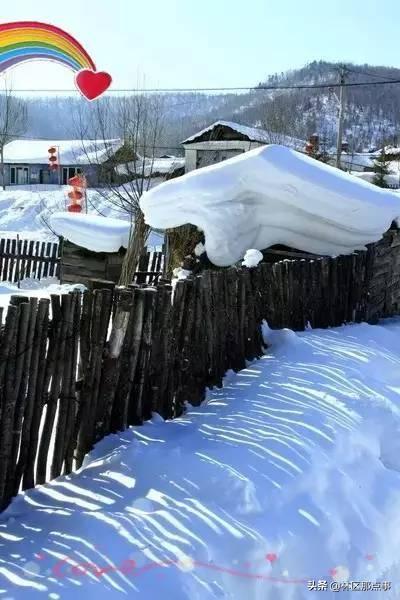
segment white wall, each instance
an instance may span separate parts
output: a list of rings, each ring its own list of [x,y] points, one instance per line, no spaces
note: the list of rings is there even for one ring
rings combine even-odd
[[[256,142],[233,140],[222,140],[220,141],[208,141],[188,144],[184,144],[185,154],[185,171],[187,172],[196,169],[198,152],[205,151],[217,151],[223,153],[223,151],[227,151],[231,154],[233,150],[238,154],[263,145],[263,144]]]

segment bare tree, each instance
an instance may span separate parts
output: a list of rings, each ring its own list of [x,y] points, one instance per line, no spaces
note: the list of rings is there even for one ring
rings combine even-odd
[[[150,229],[145,223],[139,203],[140,197],[151,185],[154,172],[154,162],[162,131],[162,99],[158,96],[139,94],[128,97],[123,97],[117,100],[108,98],[103,99],[95,104],[89,116],[79,110],[75,118],[88,164],[96,165],[101,164],[101,173],[104,186],[97,191],[106,198],[108,203],[118,210],[128,213],[131,221],[130,241],[123,263],[120,281],[120,285],[127,285],[132,282],[139,258],[147,239]],[[95,149],[86,140],[95,138]],[[114,139],[116,131],[123,142],[122,148],[119,140]]]
[[[287,140],[287,136],[297,137],[298,133],[298,118],[297,97],[279,94],[266,103],[262,124],[263,128],[269,133],[269,143],[280,144],[285,144]]]
[[[27,122],[27,114],[26,103],[22,100],[12,95],[12,88],[5,80],[5,87],[0,97],[0,161],[2,177],[2,186],[4,191],[6,189],[5,180],[4,155],[4,148],[6,144],[19,136],[26,130]]]

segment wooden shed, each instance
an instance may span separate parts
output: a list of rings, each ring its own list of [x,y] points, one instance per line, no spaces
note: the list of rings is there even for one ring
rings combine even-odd
[[[62,245],[60,269],[60,277],[61,283],[81,283],[89,287],[92,280],[102,280],[117,283],[120,276],[123,259],[126,251],[122,246],[118,252],[95,252],[61,238],[60,241]]]

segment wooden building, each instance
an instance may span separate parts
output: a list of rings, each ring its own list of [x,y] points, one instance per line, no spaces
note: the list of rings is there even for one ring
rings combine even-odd
[[[185,152],[185,168],[186,172],[222,161],[266,144],[280,144],[297,150],[304,151],[305,141],[282,134],[271,133],[257,127],[251,127],[228,121],[216,121],[216,122],[186,139],[182,142]]]
[[[119,162],[123,162],[131,158],[132,153],[123,143],[121,139],[99,140],[25,140],[17,139],[5,145],[4,152],[4,178],[0,172],[0,183],[9,186],[30,185],[34,184],[45,185],[67,184],[69,179],[80,173],[84,174],[89,186],[97,186],[114,180],[115,167]],[[49,154],[47,150],[53,146],[56,150],[55,157],[59,168],[55,170],[49,170]]]
[[[123,247],[117,252],[95,252],[61,238],[62,251],[61,252],[60,277],[61,283],[80,283],[88,287],[92,286],[91,281],[98,280],[117,283],[120,277],[123,259],[126,251]]]

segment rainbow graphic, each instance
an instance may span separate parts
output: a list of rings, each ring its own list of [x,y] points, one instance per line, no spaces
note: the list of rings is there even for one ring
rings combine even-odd
[[[24,62],[39,59],[50,60],[66,66],[76,72],[85,69],[96,70],[95,64],[89,55],[79,42],[69,34],[61,29],[52,25],[33,21],[22,21],[0,24],[0,74],[14,66]]]
[[[67,67],[75,73],[75,84],[83,96],[89,100],[94,100],[104,93],[112,82],[111,76],[103,71],[98,72],[94,63],[89,54],[75,38],[58,27],[40,22],[29,21],[0,24],[0,75],[11,68],[25,62],[35,60],[48,60]]]

